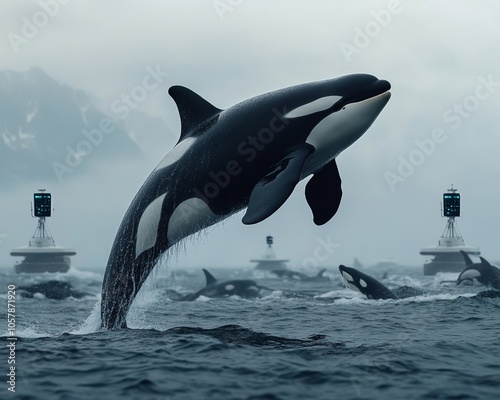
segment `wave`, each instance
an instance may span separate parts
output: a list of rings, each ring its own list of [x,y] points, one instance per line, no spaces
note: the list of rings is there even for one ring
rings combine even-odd
[[[55,335],[51,335],[46,332],[39,332],[35,329],[32,327],[28,327],[26,328],[16,329],[15,334],[17,338],[24,338],[29,339],[38,338],[42,338],[54,336]],[[10,335],[6,330],[1,336],[0,334],[0,338],[4,338],[7,340],[12,338],[14,336]]]
[[[469,298],[478,296],[479,293],[472,292],[466,293],[429,293],[417,296],[399,299],[376,299],[378,300],[368,299],[360,293],[352,291],[332,291],[321,295],[315,296],[315,298],[324,298],[333,299],[335,304],[362,304],[379,305],[390,304],[424,302],[429,302],[443,300],[452,301],[461,298]]]

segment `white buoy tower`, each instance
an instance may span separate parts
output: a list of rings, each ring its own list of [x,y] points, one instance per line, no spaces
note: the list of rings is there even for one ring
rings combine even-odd
[[[435,256],[432,260],[424,264],[424,275],[434,275],[439,272],[461,272],[465,267],[465,261],[460,251],[463,251],[470,255],[479,256],[480,252],[478,248],[466,245],[462,236],[458,228],[456,218],[460,217],[460,194],[451,184],[451,188],[443,194],[443,203],[442,216],[447,217],[447,221],[445,229],[441,237],[438,242],[438,246],[425,248],[420,251],[421,255]]]
[[[56,245],[47,225],[46,218],[51,216],[52,207],[51,202],[53,196],[44,189],[39,189],[37,193],[34,193],[34,210],[32,206],[32,217],[37,217],[38,221],[36,229],[30,241],[28,246],[19,247],[12,250],[10,254],[13,256],[26,257],[21,262],[17,263],[14,267],[16,273],[67,272],[70,267],[70,256],[76,255],[75,249],[64,248]]]
[[[266,242],[267,246],[262,258],[258,259],[252,259],[249,261],[257,263],[255,267],[256,270],[261,270],[270,271],[287,269],[286,262],[290,261],[287,259],[278,259],[274,251],[273,247],[273,236],[269,235],[266,238]]]

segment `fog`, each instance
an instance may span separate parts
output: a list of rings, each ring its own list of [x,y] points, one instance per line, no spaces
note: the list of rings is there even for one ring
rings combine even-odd
[[[422,265],[426,259],[418,254],[421,248],[436,244],[447,223],[440,215],[441,194],[453,184],[462,195],[462,216],[457,222],[467,244],[479,247],[484,257],[493,261],[500,259],[498,224],[500,121],[500,53],[496,50],[500,29],[500,4],[493,1],[424,1],[412,2],[382,1],[237,1],[59,2],[46,0],[27,2],[5,1],[0,6],[0,23],[2,35],[0,69],[26,70],[33,65],[42,68],[57,81],[85,90],[108,106],[142,82],[148,67],[165,72],[161,84],[136,106],[138,110],[164,119],[169,129],[152,143],[133,132],[146,153],[146,161],[138,164],[110,155],[107,165],[96,165],[83,175],[67,175],[63,181],[44,184],[53,195],[54,215],[48,222],[57,244],[77,249],[73,264],[79,268],[104,269],[115,234],[128,205],[144,180],[178,139],[180,124],[175,105],[166,92],[174,83],[187,86],[218,107],[227,108],[247,98],[282,87],[363,71],[392,82],[392,98],[366,134],[337,158],[344,196],[337,215],[324,226],[316,227],[304,197],[305,180],[298,185],[289,200],[272,216],[253,227],[241,224],[242,213],[186,241],[185,249],[169,262],[173,267],[225,266],[251,266],[249,259],[261,256],[265,248],[265,235],[274,235],[277,256],[291,259],[290,265],[313,269],[318,265],[351,265],[355,256],[368,265],[384,258],[392,258],[404,265]],[[14,247],[27,244],[37,224],[30,216],[31,195],[43,182],[20,182],[13,188],[1,188],[0,234],[6,235],[0,245],[0,266],[11,267],[15,261],[8,253]],[[32,38],[13,42],[11,33],[22,35],[23,25],[42,11],[41,4],[52,4],[52,14]]]

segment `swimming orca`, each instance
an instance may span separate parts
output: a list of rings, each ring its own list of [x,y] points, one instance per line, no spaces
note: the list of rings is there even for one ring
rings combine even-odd
[[[385,286],[372,277],[357,270],[340,264],[339,270],[346,283],[351,290],[358,291],[365,295],[369,299],[395,299],[397,298],[395,294]]]
[[[344,266],[340,264],[339,269],[341,274],[348,286],[351,290],[358,291],[365,295],[369,299],[394,299],[412,297],[421,295],[424,293],[418,289],[406,286],[399,287],[393,290],[392,291],[372,277],[354,268]]]
[[[316,276],[312,276],[312,277],[300,272],[284,269],[279,269],[271,271],[271,272],[281,278],[285,278],[303,281],[315,282],[325,281],[329,281],[330,279],[322,274],[327,270],[323,269],[318,272]]]
[[[260,288],[254,280],[232,280],[220,282],[207,270],[203,269],[206,279],[206,286],[197,292],[183,296],[174,291],[170,291],[171,296],[176,300],[183,301],[191,301],[196,299],[201,296],[212,298],[235,296],[237,296],[248,299],[252,299],[259,296],[261,287]]]
[[[456,285],[460,285],[463,281],[475,279],[482,284],[493,289],[500,290],[500,269],[492,265],[486,260],[480,256],[481,263],[474,263],[468,255],[468,254],[461,250],[461,252],[465,260],[466,266],[464,270],[460,274],[456,282]]]
[[[369,128],[390,98],[390,83],[367,74],[354,74],[333,79],[303,84],[264,94],[244,101],[225,110],[217,108],[192,91],[182,86],[171,86],[169,93],[177,105],[181,122],[181,133],[179,141],[154,170],[137,193],[126,213],[118,230],[109,257],[102,286],[101,329],[114,329],[126,326],[126,316],[135,296],[161,256],[169,249],[184,238],[214,224],[247,207],[243,220],[244,225],[258,223],[273,214],[288,198],[299,181],[313,174],[304,191],[316,224],[325,224],[336,214],[342,196],[341,181],[335,158],[344,150],[357,140]]]
[[[33,298],[36,293],[39,293],[50,299],[60,300],[65,299],[69,297],[80,298],[87,296],[93,296],[92,294],[75,290],[73,288],[71,284],[67,282],[53,280],[27,286],[19,286],[18,289],[22,297]]]

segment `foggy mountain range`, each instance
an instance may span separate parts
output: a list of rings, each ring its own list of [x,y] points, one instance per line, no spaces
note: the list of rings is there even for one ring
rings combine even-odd
[[[40,68],[32,67],[26,73],[9,70],[0,71],[0,181],[3,187],[11,187],[18,183],[28,180],[51,182],[57,182],[70,175],[75,176],[85,171],[91,164],[99,163],[112,157],[141,160],[145,155],[139,143],[133,139],[134,129],[152,133],[165,131],[165,125],[161,119],[150,117],[138,111],[132,111],[127,121],[122,121],[88,93],[57,82]],[[85,158],[92,153],[92,157]]]

